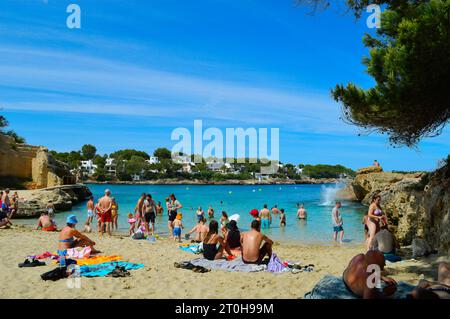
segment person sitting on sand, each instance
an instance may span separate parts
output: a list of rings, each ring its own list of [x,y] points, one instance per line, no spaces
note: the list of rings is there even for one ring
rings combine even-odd
[[[203,241],[207,234],[209,230],[208,226],[206,224],[206,219],[204,216],[195,227],[190,230],[187,234],[189,235],[195,232],[196,233],[195,242],[200,243]]]
[[[378,251],[370,251],[365,254],[359,254],[352,258],[349,264],[343,274],[343,280],[347,289],[356,296],[365,299],[381,299],[390,296],[396,292],[397,284],[395,280],[388,277],[382,276],[381,272],[384,270],[385,264],[385,259],[383,254]],[[379,268],[380,273],[376,275],[376,268]]]
[[[414,299],[450,299],[450,267],[448,263],[442,262],[438,265],[438,282],[433,282],[421,279],[416,287],[411,294]]]
[[[178,240],[178,242],[181,242],[181,230],[184,228],[182,222],[182,215],[181,213],[177,213],[176,219],[173,222],[173,234],[174,240]]]
[[[226,234],[225,238],[225,242],[230,248],[231,249],[236,249],[241,247],[241,243],[240,240],[241,234],[237,226],[237,222],[235,220],[231,220],[226,226],[227,231]]]
[[[251,224],[251,230],[242,234],[241,236],[242,258],[242,262],[249,264],[261,264],[265,256],[271,257],[272,253],[272,248],[273,242],[270,238],[265,235],[261,233],[261,224],[258,220],[253,220]],[[264,243],[261,248],[262,241]]]
[[[260,215],[259,215],[261,222],[261,227],[264,228],[269,228],[271,223],[272,223],[272,217],[270,211],[267,207],[267,204],[264,204],[263,209],[260,211]]]
[[[298,209],[297,214],[298,219],[306,219],[307,217],[307,213],[306,209],[305,209],[303,204],[301,204]]]
[[[91,253],[97,253],[101,252],[97,250],[93,247],[96,243],[86,236],[82,234],[75,229],[77,223],[78,223],[77,219],[75,215],[71,215],[67,217],[66,222],[67,225],[60,231],[59,235],[58,248],[58,252],[63,252],[70,248],[81,247],[89,246],[91,249]]]
[[[41,215],[38,220],[38,225],[36,229],[38,230],[40,229],[43,231],[56,231],[57,229],[56,225],[48,213],[49,212],[44,211]]]
[[[388,230],[388,226],[387,225],[383,225],[380,231],[375,235],[373,243],[373,248],[383,253],[384,254],[394,254],[396,253],[396,249],[399,248],[399,245],[395,238],[395,236]]]
[[[12,224],[9,219],[6,213],[0,207],[0,227],[7,226],[8,226],[7,229],[10,226],[12,226]]]
[[[205,259],[212,260],[219,259],[223,258],[223,255],[224,249],[229,256],[233,256],[228,245],[225,242],[223,238],[218,234],[219,230],[219,223],[215,220],[211,220],[209,226],[209,230],[203,242],[203,255]]]
[[[286,218],[285,211],[286,210],[282,209],[280,211],[280,227],[282,227],[286,226]]]

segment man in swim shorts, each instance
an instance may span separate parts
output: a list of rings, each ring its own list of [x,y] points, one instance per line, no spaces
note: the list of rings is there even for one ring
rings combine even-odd
[[[334,241],[337,241],[338,233],[340,233],[340,243],[344,242],[343,241],[344,232],[343,225],[343,221],[339,210],[341,206],[341,202],[340,201],[336,201],[335,206],[332,211],[332,215],[333,233],[333,237]]]
[[[273,241],[269,238],[261,233],[261,223],[257,220],[253,220],[251,224],[251,230],[247,232],[241,234],[242,259],[244,263],[251,264],[261,264],[265,256],[271,257],[272,253],[272,249]],[[264,243],[261,247],[261,245],[264,241]]]
[[[260,211],[261,227],[264,228],[269,228],[272,221],[272,218],[270,210],[267,208],[267,204],[264,204],[264,206],[262,210]]]
[[[346,287],[351,293],[360,298],[369,299],[381,299],[394,294],[397,288],[397,284],[394,279],[382,275],[385,265],[385,259],[383,253],[376,251],[369,251],[365,254],[359,254],[353,257],[343,274],[343,280]],[[379,270],[379,274],[376,273],[377,269]]]
[[[111,212],[112,206],[111,193],[109,189],[105,189],[105,194],[99,201],[100,214],[101,230],[101,235],[102,237],[105,230],[105,226],[106,226],[106,230],[109,235],[111,236],[111,228],[112,216]]]
[[[150,194],[147,194],[144,202],[142,208],[142,212],[144,219],[144,223],[147,234],[148,236],[150,232],[150,228],[149,226],[150,222],[152,226],[152,235],[154,234],[155,228],[156,207],[156,205]]]

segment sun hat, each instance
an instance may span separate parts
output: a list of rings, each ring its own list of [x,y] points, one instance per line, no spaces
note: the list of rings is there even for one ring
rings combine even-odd
[[[182,214],[180,213],[178,213],[176,217],[176,219],[182,219]]]
[[[71,215],[67,217],[66,222],[68,224],[77,224],[78,222],[78,221],[75,215]]]
[[[252,209],[249,214],[253,216],[253,217],[257,217],[259,215],[259,211],[256,209]]]

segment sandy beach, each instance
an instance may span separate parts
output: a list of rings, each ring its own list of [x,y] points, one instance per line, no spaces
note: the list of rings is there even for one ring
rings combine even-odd
[[[300,298],[307,292],[326,274],[341,275],[351,257],[364,250],[363,245],[299,245],[276,243],[274,250],[282,260],[299,261],[305,264],[315,264],[315,270],[310,273],[285,273],[281,274],[261,273],[245,273],[218,271],[213,271],[206,273],[195,273],[191,271],[175,268],[173,263],[196,258],[196,255],[181,251],[177,243],[161,237],[154,245],[148,241],[137,241],[118,234],[100,239],[97,234],[90,234],[104,255],[122,254],[124,260],[144,264],[145,268],[131,271],[132,276],[125,278],[81,278],[81,289],[68,289],[65,279],[55,282],[43,281],[39,275],[56,267],[51,260],[46,260],[47,266],[28,268],[18,268],[18,263],[23,262],[26,256],[56,250],[57,234],[37,231],[25,226],[14,226],[12,229],[0,229],[0,252],[1,256],[0,271],[7,280],[3,280],[0,289],[0,298],[140,298]],[[448,256],[435,256],[417,261],[411,260],[388,265],[387,271],[394,279],[416,284],[422,273],[425,279],[434,279],[437,261],[448,261]]]

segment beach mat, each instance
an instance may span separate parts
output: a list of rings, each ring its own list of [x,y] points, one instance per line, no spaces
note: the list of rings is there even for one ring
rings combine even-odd
[[[360,299],[350,292],[346,288],[342,278],[330,275],[326,275],[318,282],[312,290],[304,295],[303,299]],[[393,295],[388,298],[391,299],[405,299],[407,295],[416,287],[404,282],[399,282],[397,287],[397,291]]]
[[[267,265],[262,265],[246,264],[243,262],[241,257],[238,257],[233,260],[229,261],[223,259],[215,260],[211,261],[204,258],[197,258],[190,261],[193,265],[197,266],[201,266],[208,269],[216,270],[220,270],[232,272],[258,272],[267,270]]]
[[[202,245],[201,243],[197,244],[191,244],[187,246],[184,246],[180,245],[179,248],[180,249],[184,251],[196,254],[199,254],[203,252]]]
[[[129,262],[119,261],[109,262],[91,265],[84,265],[80,267],[80,276],[85,277],[105,277],[114,270],[116,266],[123,267],[127,270],[134,270],[139,269],[145,266],[142,264],[138,264]]]

